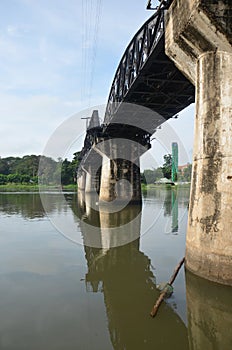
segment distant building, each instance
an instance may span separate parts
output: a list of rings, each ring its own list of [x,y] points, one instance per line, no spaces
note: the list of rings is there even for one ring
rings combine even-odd
[[[182,174],[183,175],[184,174],[184,170],[188,168],[190,164],[191,163],[186,163],[188,164],[178,166],[178,172]]]
[[[183,182],[183,181],[186,182],[190,182],[191,180],[192,165],[189,163],[187,163],[187,164],[179,166],[178,168],[179,176],[179,180]]]

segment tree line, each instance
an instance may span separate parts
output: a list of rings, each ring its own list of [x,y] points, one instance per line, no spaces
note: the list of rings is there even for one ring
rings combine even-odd
[[[39,179],[46,184],[58,184],[67,185],[76,183],[76,171],[79,163],[78,159],[80,152],[76,152],[71,162],[67,158],[63,160],[60,158],[56,160],[42,155],[26,155],[22,157],[12,157],[0,158],[0,185],[4,185],[9,183],[30,184],[37,184]],[[163,177],[171,180],[172,157],[171,153],[164,156],[164,161],[163,166],[153,169],[146,169],[141,175],[141,182],[147,184],[151,184],[159,180]],[[191,181],[191,163],[184,170],[178,173],[178,181]]]
[[[40,177],[43,183],[50,184],[56,184],[61,182],[64,185],[70,184],[74,184],[76,180],[76,171],[79,162],[78,159],[79,152],[75,152],[72,162],[67,159],[67,158],[63,160],[60,158],[57,160],[41,155],[26,155],[22,157],[12,157],[0,158],[0,185],[4,185],[9,183],[30,184],[37,184]]]

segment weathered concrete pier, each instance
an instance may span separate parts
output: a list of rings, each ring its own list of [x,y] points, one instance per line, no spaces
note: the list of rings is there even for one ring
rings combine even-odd
[[[232,284],[232,4],[230,0],[217,1],[203,0],[174,0],[167,13],[165,38],[166,52],[176,65],[196,87],[196,108],[192,181],[186,251],[186,267],[197,274],[214,281],[227,284]]]

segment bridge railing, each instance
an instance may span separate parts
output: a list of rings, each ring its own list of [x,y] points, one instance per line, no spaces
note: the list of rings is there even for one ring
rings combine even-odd
[[[123,100],[128,91],[132,85],[135,81],[141,70],[151,54],[160,38],[164,32],[164,15],[163,11],[158,11],[160,12],[156,13],[146,21],[133,38],[129,44],[120,62],[115,75],[111,88],[106,109],[105,118],[104,123],[106,124],[110,121],[110,117],[115,114],[117,110],[119,105]]]

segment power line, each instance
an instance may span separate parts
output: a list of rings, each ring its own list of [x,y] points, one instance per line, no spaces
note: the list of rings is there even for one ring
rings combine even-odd
[[[82,76],[81,97],[82,103],[85,98],[87,101],[90,106],[92,95],[92,89],[94,77],[95,70],[95,66],[97,51],[99,30],[102,8],[102,0],[82,0],[82,26],[83,30],[82,35]]]
[[[92,90],[94,77],[95,71],[95,63],[97,54],[98,44],[98,39],[100,22],[101,18],[102,2],[101,0],[97,0],[96,9],[95,21],[94,32],[93,42],[92,57],[91,63],[90,82],[89,100],[89,104],[91,103],[92,95]]]

